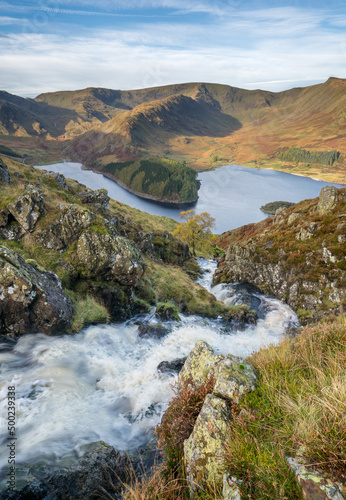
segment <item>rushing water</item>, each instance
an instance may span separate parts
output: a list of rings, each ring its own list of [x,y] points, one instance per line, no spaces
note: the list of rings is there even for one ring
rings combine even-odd
[[[269,202],[281,200],[285,201],[298,202],[304,199],[317,197],[322,187],[332,184],[273,170],[262,170],[234,165],[226,165],[213,171],[201,172],[198,177],[201,182],[198,201],[193,208],[197,213],[208,212],[216,219],[216,225],[215,232],[218,234],[245,224],[258,222],[267,216],[260,210],[260,206]],[[150,201],[142,199],[126,191],[111,180],[91,171],[81,170],[81,163],[63,163],[39,167],[45,169],[61,173],[67,177],[78,181],[93,189],[107,188],[110,197],[146,212],[157,215],[163,215],[178,220],[181,209],[175,208],[168,208]]]
[[[259,319],[256,326],[250,326],[242,330],[234,330],[222,319],[212,320],[194,316],[182,316],[182,322],[165,322],[169,332],[161,339],[138,337],[138,323],[154,323],[158,321],[153,314],[138,316],[124,323],[92,326],[73,336],[69,335],[50,337],[40,334],[23,336],[13,348],[3,344],[0,354],[0,420],[2,445],[6,445],[7,433],[7,386],[16,386],[17,444],[16,463],[29,464],[43,461],[50,464],[58,463],[60,458],[74,450],[77,456],[83,444],[102,440],[120,450],[132,450],[146,443],[151,439],[153,426],[158,423],[172,393],[170,385],[177,376],[172,373],[158,373],[157,366],[161,361],[178,359],[187,355],[198,340],[205,340],[219,353],[245,356],[265,345],[278,342],[287,327],[297,323],[297,317],[291,309],[277,300],[260,295],[256,291],[240,289],[233,285],[221,285],[211,288],[211,279],[215,266],[214,262],[199,260],[205,272],[200,282],[220,299],[235,304],[243,301],[244,296],[258,309]],[[7,464],[8,453],[6,446],[2,446],[0,457],[0,468]]]

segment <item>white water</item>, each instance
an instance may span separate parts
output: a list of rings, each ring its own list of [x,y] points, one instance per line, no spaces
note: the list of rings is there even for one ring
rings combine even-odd
[[[164,360],[172,360],[186,356],[198,340],[205,340],[219,353],[229,353],[245,356],[265,345],[278,342],[287,327],[297,322],[296,316],[290,308],[276,300],[255,294],[254,300],[259,303],[259,320],[256,326],[251,326],[241,331],[233,330],[223,320],[210,320],[195,316],[182,316],[182,321],[166,323],[171,330],[163,339],[139,338],[138,333],[138,320],[150,323],[157,321],[153,315],[140,316],[121,324],[91,326],[75,336],[48,337],[44,335],[29,335],[22,338],[11,351],[3,350],[0,354],[0,434],[5,446],[7,437],[7,408],[6,395],[8,386],[16,386],[17,444],[17,463],[33,463],[43,460],[51,464],[73,450],[79,454],[81,445],[95,441],[102,440],[118,449],[131,450],[147,443],[151,437],[153,428],[160,420],[163,411],[172,395],[170,385],[175,379],[175,375],[156,371],[158,364]],[[227,303],[239,303],[239,297],[244,296],[244,291],[236,291],[231,285],[216,285],[211,292]],[[200,281],[206,288],[210,288],[214,263],[204,262],[203,267],[210,270]],[[0,457],[0,468],[6,465],[8,452],[3,445]]]

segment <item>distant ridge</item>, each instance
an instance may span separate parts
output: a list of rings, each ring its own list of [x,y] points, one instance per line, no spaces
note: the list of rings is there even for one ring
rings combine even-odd
[[[2,91],[0,97],[0,144],[14,148],[20,155],[22,147],[30,148],[30,139],[43,142],[48,151],[58,143],[61,152],[66,157],[96,168],[113,161],[123,161],[154,156],[165,157],[186,162],[196,168],[208,168],[232,161],[240,163],[255,162],[261,165],[276,160],[277,154],[285,148],[298,146],[310,150],[324,151],[337,150],[341,153],[340,160],[334,169],[343,168],[346,151],[345,129],[346,125],[346,79],[330,77],[325,83],[278,92],[258,90],[247,90],[220,84],[195,82],[127,91],[98,88],[88,88],[81,90],[44,93],[33,99],[24,99]]]

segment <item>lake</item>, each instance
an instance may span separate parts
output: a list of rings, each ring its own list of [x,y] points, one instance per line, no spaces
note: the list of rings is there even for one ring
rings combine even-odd
[[[223,232],[246,224],[258,222],[268,216],[260,211],[260,206],[273,201],[283,201],[298,202],[304,199],[317,197],[323,187],[328,185],[343,186],[277,171],[251,168],[231,164],[219,168],[215,170],[199,173],[198,178],[201,182],[198,202],[192,207],[197,213],[208,212],[216,219],[215,233],[219,234]],[[119,186],[113,181],[99,174],[89,170],[82,170],[81,164],[65,162],[52,165],[36,167],[42,169],[61,173],[68,178],[74,179],[92,189],[104,188],[108,190],[109,196],[114,199],[151,214],[167,216],[178,220],[181,209],[163,206],[140,198],[128,192]]]

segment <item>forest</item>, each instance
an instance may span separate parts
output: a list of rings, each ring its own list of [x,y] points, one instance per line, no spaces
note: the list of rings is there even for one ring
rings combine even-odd
[[[162,158],[154,158],[150,159],[146,159],[108,164],[103,167],[103,172],[111,174],[115,179],[120,181],[133,190],[137,192],[152,196],[161,200],[174,201],[186,203],[196,201],[198,196],[197,193],[198,188],[197,173],[191,168],[184,163]]]
[[[297,148],[289,148],[282,152],[277,155],[280,160],[285,161],[296,162],[313,163],[317,163],[325,165],[332,165],[339,158],[340,154],[337,150],[329,151],[309,151],[302,148],[295,147]]]

